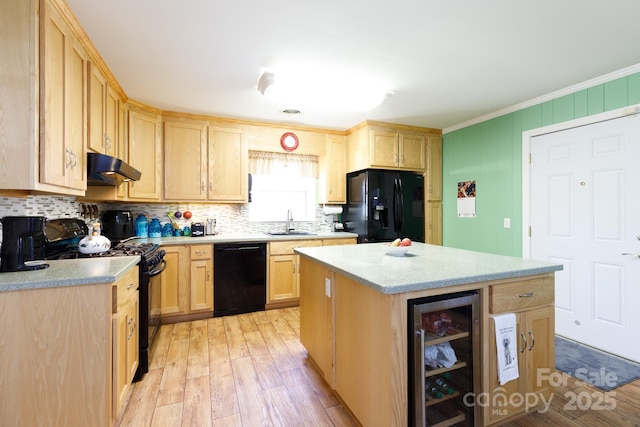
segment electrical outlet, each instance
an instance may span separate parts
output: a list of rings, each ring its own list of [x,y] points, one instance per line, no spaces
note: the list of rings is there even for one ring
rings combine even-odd
[[[331,281],[329,278],[325,278],[325,292],[326,296],[330,298],[331,296]]]
[[[503,221],[503,225],[505,229],[509,229],[511,225],[510,222],[510,218],[504,218]]]

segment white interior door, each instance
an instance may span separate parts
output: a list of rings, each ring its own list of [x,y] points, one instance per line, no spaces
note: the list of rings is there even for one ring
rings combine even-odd
[[[637,334],[640,329],[640,258],[626,253],[640,254],[640,167],[640,116],[631,116],[538,136],[531,139],[531,195],[530,210],[531,232],[531,258],[554,261],[564,264],[564,270],[556,274],[556,332],[561,335],[640,363],[640,341]]]

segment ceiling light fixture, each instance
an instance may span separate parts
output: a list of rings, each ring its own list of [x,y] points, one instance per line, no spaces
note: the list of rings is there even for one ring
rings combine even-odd
[[[330,70],[290,68],[272,72],[263,72],[258,80],[257,89],[262,95],[280,102],[302,106],[313,109],[320,109],[338,111],[369,111],[382,103],[388,93],[387,89],[382,89],[382,85],[364,76],[355,76]]]

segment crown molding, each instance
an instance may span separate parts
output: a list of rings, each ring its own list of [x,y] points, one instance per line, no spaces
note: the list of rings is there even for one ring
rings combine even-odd
[[[640,71],[640,64],[636,64],[617,71],[559,90],[500,110],[445,128],[442,131],[443,135],[460,129],[486,121],[539,104],[573,93],[601,84],[634,74]]]

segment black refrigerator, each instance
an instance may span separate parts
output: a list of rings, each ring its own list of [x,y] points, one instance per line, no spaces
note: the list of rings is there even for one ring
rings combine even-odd
[[[375,169],[368,169],[347,174],[347,203],[343,207],[343,220],[345,231],[357,233],[359,243],[391,241],[399,237],[407,237],[414,241],[424,242],[425,237],[424,190],[424,174],[415,172],[381,170]]]

